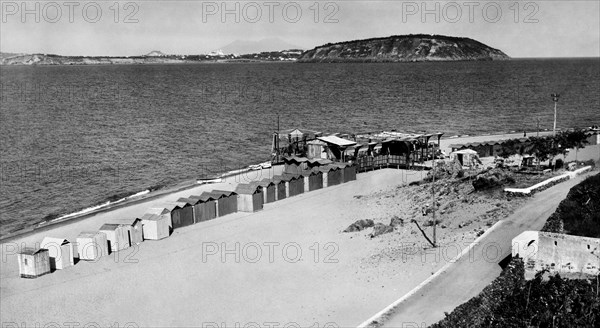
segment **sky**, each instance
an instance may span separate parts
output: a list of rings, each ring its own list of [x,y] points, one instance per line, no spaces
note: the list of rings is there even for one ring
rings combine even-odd
[[[200,54],[219,49],[236,40],[259,40],[267,38],[278,38],[305,50],[326,43],[385,36],[421,33],[468,37],[503,51],[512,57],[600,57],[600,0],[578,1],[475,0],[459,1],[321,1],[317,0],[276,1],[208,1],[150,0],[136,1],[18,0],[12,1],[0,0],[1,8],[0,39],[0,51],[16,53],[49,53],[65,55],[90,55],[125,56],[145,54],[155,49],[170,54]]]

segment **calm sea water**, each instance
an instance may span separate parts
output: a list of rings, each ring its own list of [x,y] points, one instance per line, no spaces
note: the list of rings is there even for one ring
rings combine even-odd
[[[449,135],[534,130],[539,117],[541,129],[552,129],[553,104],[549,93],[560,92],[558,127],[588,126],[600,123],[600,59],[572,59],[516,60],[501,62],[471,62],[384,64],[239,64],[19,67],[0,67],[1,96],[0,125],[0,236],[49,219],[153,187],[170,185],[268,160],[270,156],[271,133],[275,130],[279,113],[281,128],[301,127],[329,132],[360,132],[387,129],[406,131],[441,131]]]

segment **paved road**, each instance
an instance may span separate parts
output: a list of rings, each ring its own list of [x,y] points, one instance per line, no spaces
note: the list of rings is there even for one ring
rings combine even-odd
[[[532,200],[516,211],[485,237],[468,254],[464,256],[455,264],[416,293],[397,306],[393,315],[384,322],[384,327],[426,327],[444,318],[444,312],[450,312],[456,307],[478,294],[501,273],[501,268],[497,263],[511,253],[511,239],[526,230],[538,230],[542,228],[547,218],[554,212],[561,200],[565,198],[570,189],[586,177],[598,173],[592,172],[548,189],[533,196]]]

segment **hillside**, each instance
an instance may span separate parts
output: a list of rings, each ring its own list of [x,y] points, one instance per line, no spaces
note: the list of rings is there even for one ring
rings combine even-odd
[[[600,238],[600,173],[588,178],[579,184],[571,188],[567,196],[559,205],[556,211],[550,217],[541,231],[545,231],[583,236],[595,238]]]
[[[435,328],[447,328],[463,327],[467,328],[486,327],[597,327],[600,316],[600,298],[598,298],[598,276],[594,279],[567,279],[557,275],[550,276],[547,282],[539,272],[535,279],[528,281],[524,279],[524,265],[522,259],[517,257],[513,259],[498,277],[477,296],[457,307],[442,320],[430,327]],[[572,188],[542,230],[599,238],[599,212],[600,173],[586,179]]]
[[[501,274],[477,296],[456,308],[441,321],[429,327],[432,328],[461,328],[548,327],[565,327],[569,328],[598,327],[598,321],[600,314],[600,300],[598,296],[598,286],[595,281],[585,280],[575,280],[564,279],[557,275],[550,277],[549,281],[544,281],[541,275],[530,281],[524,280],[524,264],[520,258],[514,258]]]
[[[492,48],[473,39],[436,35],[428,35],[420,34],[414,35],[394,36],[350,41],[324,45],[305,52],[299,57],[298,62],[403,62],[436,61],[462,61],[485,60],[505,60],[510,58],[500,50]]]

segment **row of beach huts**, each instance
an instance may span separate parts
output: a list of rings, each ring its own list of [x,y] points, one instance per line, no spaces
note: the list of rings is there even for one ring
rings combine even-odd
[[[310,159],[298,157],[284,158],[284,169],[282,174],[274,177],[237,185],[235,191],[215,190],[179,199],[175,202],[148,209],[144,215],[138,218],[132,219],[131,223],[106,223],[96,231],[81,231],[74,244],[65,238],[45,237],[37,248],[22,248],[18,255],[19,269],[21,278],[36,278],[58,269],[63,269],[75,265],[75,259],[90,261],[94,261],[113,252],[117,252],[141,243],[145,240],[159,240],[167,237],[176,229],[237,212],[255,212],[261,210],[264,204],[273,202],[322,188],[356,180],[356,166],[348,163],[335,163],[326,159]]]

